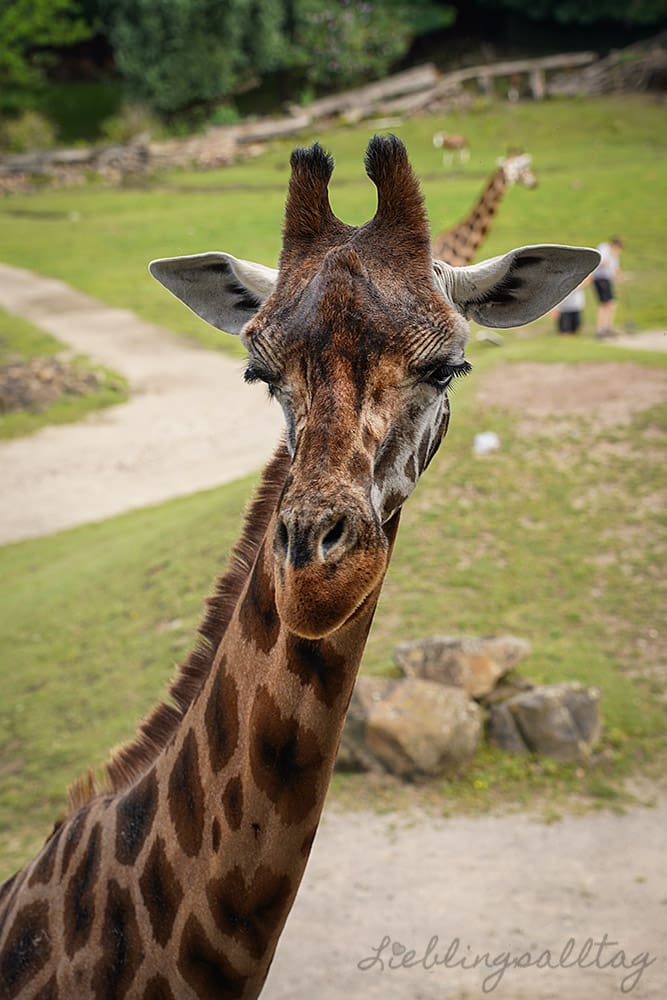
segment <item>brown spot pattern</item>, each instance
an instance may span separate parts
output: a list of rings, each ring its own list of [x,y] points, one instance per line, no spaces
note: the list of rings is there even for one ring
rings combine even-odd
[[[41,853],[34,867],[27,886],[32,887],[37,884],[45,884],[49,882],[52,876],[55,862],[58,845],[63,828],[62,824],[55,831],[42,849]]]
[[[258,690],[252,709],[250,731],[251,735],[250,758],[253,777],[258,787],[265,792],[274,805],[284,824],[295,824],[305,819],[317,802],[317,791],[320,773],[324,760],[316,735],[312,730],[300,725],[297,719],[292,717],[283,718],[279,706],[266,687],[261,686]]]
[[[148,913],[154,936],[157,942],[164,947],[170,938],[176,916],[184,894],[166,854],[164,840],[158,836],[147,858],[144,870],[139,880],[142,897]]]
[[[144,992],[142,996],[142,1000],[176,1000],[168,982],[165,977],[160,974],[156,974],[147,982]]]
[[[241,825],[243,813],[243,787],[240,775],[230,779],[222,795],[222,802],[227,822],[230,828],[235,831],[239,829]]]
[[[35,995],[34,1000],[59,1000],[59,991],[58,989],[56,975],[54,974],[40,991]]]
[[[286,662],[288,670],[297,676],[304,685],[311,686],[316,697],[329,708],[333,707],[340,695],[346,680],[345,665],[345,658],[336,652],[330,644],[322,640],[307,640],[288,633],[286,645]]]
[[[182,932],[178,961],[178,969],[183,979],[194,991],[199,1000],[236,1000],[243,995],[246,979],[210,943],[203,928],[195,916],[191,914],[188,918]]]
[[[263,546],[254,565],[247,593],[240,608],[239,619],[246,637],[263,653],[268,654],[274,647],[280,631],[280,623],[275,604],[275,596],[273,580],[266,569]]]
[[[221,828],[220,823],[217,817],[215,817],[212,824],[212,835],[211,833],[212,850],[217,853],[219,849],[221,841]]]
[[[204,826],[204,795],[200,776],[197,745],[194,733],[190,730],[184,741],[169,778],[169,808],[172,821],[181,849],[190,857],[194,857],[201,849]]]
[[[212,770],[217,773],[228,763],[237,746],[239,733],[238,698],[238,687],[233,677],[224,673],[222,661],[215,676],[205,712],[205,720],[210,761]]]
[[[94,886],[100,866],[101,846],[101,827],[98,822],[92,829],[86,850],[68,885],[64,900],[63,912],[65,949],[70,959],[89,939],[95,912]]]
[[[63,877],[66,873],[73,854],[80,840],[86,815],[85,809],[82,809],[75,815],[70,823],[65,826],[63,855],[62,856],[61,874]]]
[[[100,938],[101,956],[95,967],[92,982],[92,986],[96,1000],[123,1000],[127,996],[137,971],[144,959],[144,955],[136,917],[129,890],[122,888],[116,880],[110,879],[107,886],[107,898],[103,925]]]
[[[420,472],[423,472],[426,466],[428,457],[431,438],[431,434],[430,429],[427,429],[422,436],[418,449],[417,461]]]
[[[222,878],[210,882],[206,889],[209,905],[217,926],[223,935],[234,938],[256,959],[263,956],[286,915],[292,891],[291,882],[287,875],[278,875],[265,866],[260,866],[251,882],[247,884],[239,867],[234,868]]]
[[[130,865],[135,863],[155,818],[158,802],[158,791],[156,778],[153,771],[149,771],[144,778],[120,799],[117,809],[116,844],[116,857],[121,864]]]
[[[3,989],[3,1000],[18,997],[33,978],[49,960],[51,953],[51,944],[48,921],[48,904],[44,901],[38,901],[23,907],[18,913],[8,933],[0,960],[0,985]]]

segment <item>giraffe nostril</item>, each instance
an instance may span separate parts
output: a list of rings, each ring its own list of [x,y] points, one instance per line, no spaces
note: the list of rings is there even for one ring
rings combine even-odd
[[[340,518],[336,523],[325,535],[322,540],[323,548],[327,549],[333,547],[341,538],[343,534],[345,523],[345,518]]]
[[[331,527],[326,532],[321,539],[320,544],[320,551],[323,559],[327,559],[331,553],[339,544],[345,536],[348,525],[348,521],[346,515],[341,515]]]

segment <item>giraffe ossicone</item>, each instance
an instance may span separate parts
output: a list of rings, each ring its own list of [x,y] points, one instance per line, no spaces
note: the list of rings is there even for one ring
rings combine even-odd
[[[525,321],[548,309],[598,263],[596,251],[552,246],[522,248],[477,267],[457,269],[432,259],[423,199],[403,146],[396,138],[373,138],[366,153],[366,170],[377,189],[377,211],[366,225],[352,227],[335,218],[327,197],[333,162],[318,145],[293,153],[280,265],[276,271],[220,252],[154,261],[151,273],[213,326],[240,334],[248,352],[247,382],[264,381],[285,412],[285,440],[268,466],[227,572],[220,579],[200,628],[201,640],[170,686],[171,699],[144,720],[134,741],[115,752],[100,790],[90,777],[76,787],[70,812],[34,860],[0,889],[0,999],[257,998],[304,871],[328,787],[353,685],[395,539],[401,508],[444,437],[449,421],[448,385],[469,369],[464,357],[468,315],[499,326]]]

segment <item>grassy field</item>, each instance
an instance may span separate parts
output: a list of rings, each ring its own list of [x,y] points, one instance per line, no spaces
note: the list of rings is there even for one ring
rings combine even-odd
[[[621,350],[586,338],[568,341],[552,336],[549,320],[507,338],[501,351],[470,345],[474,373],[456,388],[449,439],[406,508],[395,555],[362,667],[367,672],[391,671],[391,648],[401,640],[444,632],[486,634],[510,631],[532,640],[533,652],[522,671],[536,680],[576,679],[602,687],[605,728],[600,754],[589,768],[566,767],[483,750],[469,774],[452,784],[433,783],[417,792],[418,800],[442,811],[567,796],[602,803],[617,802],[625,775],[658,771],[667,764],[667,706],[656,666],[656,634],[663,612],[664,525],[658,500],[664,480],[665,408],[654,406],[622,424],[587,418],[537,421],[526,431],[517,415],[479,402],[476,389],[486,376],[510,380],[517,362],[608,362],[610,383],[630,376],[629,362],[648,370],[666,365],[665,356]],[[0,879],[38,847],[61,809],[66,785],[86,768],[103,762],[111,745],[132,735],[136,721],[163,692],[174,665],[187,653],[207,590],[235,539],[251,479],[94,525],[0,549]],[[637,100],[530,105],[467,117],[414,122],[401,129],[421,174],[432,219],[450,222],[467,209],[494,159],[509,143],[531,149],[542,185],[535,192],[511,191],[487,248],[488,254],[531,241],[595,243],[615,230],[626,236],[625,268],[634,276],[623,289],[623,320],[649,327],[663,322],[662,281],[667,145],[659,107]],[[276,259],[288,147],[280,145],[258,161],[224,172],[164,177],[160,187],[146,191],[86,189],[38,193],[0,202],[0,259],[56,275],[93,294],[212,344],[232,340],[206,330],[144,274],[149,257],[216,247],[269,262]],[[350,129],[323,137],[340,161],[333,190],[334,208],[349,221],[360,221],[374,210],[370,183],[359,179],[367,129]],[[429,139],[437,123],[471,136],[473,161],[446,184]],[[380,805],[399,801],[395,786],[336,778],[335,795]],[[487,461],[472,456],[474,433],[496,429],[503,448]]]
[[[536,191],[511,190],[482,253],[487,257],[515,246],[543,241],[595,245],[615,232],[625,236],[624,266],[630,277],[621,294],[618,321],[646,328],[664,323],[664,232],[667,219],[667,134],[664,128],[664,106],[643,98],[627,97],[514,105],[480,105],[473,113],[425,118],[395,126],[422,180],[434,232],[451,224],[468,211],[499,156],[512,145],[531,151],[540,184]],[[77,189],[38,192],[0,202],[0,260],[57,276],[113,305],[134,310],[146,318],[211,345],[233,350],[233,341],[210,330],[170,298],[147,274],[146,263],[154,257],[222,248],[246,258],[275,263],[279,251],[281,220],[293,141],[275,144],[260,158],[221,171],[167,174],[146,189],[107,189],[92,185]],[[336,156],[337,164],[331,187],[333,207],[348,222],[362,222],[374,213],[374,189],[363,173],[362,158],[372,124],[317,135]],[[430,140],[434,131],[441,128],[467,134],[472,152],[469,164],[447,172]],[[306,143],[316,136],[304,134],[299,141]]]
[[[80,395],[63,395],[60,399],[38,411],[19,410],[0,414],[0,439],[12,438],[29,434],[48,424],[66,423],[78,420],[94,410],[124,401],[127,397],[126,381],[119,374],[93,364],[83,357],[78,357],[71,362],[81,368],[95,373],[98,378],[98,387],[93,391]],[[52,336],[29,323],[0,309],[0,367],[11,362],[30,359],[37,356],[53,356],[65,350],[66,346]]]

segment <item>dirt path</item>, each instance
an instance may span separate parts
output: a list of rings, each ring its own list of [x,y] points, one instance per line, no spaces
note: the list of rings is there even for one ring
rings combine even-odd
[[[667,997],[667,866],[665,862],[667,799],[654,808],[636,808],[624,815],[603,811],[547,824],[522,815],[439,818],[394,818],[367,813],[327,812],[317,836],[305,878],[278,949],[262,1000],[465,1000],[489,995],[510,1000],[607,1000],[620,996],[657,1000]],[[529,954],[525,969],[508,964]],[[535,967],[540,962],[563,967]]]
[[[270,407],[261,389],[243,384],[241,363],[179,340],[172,333],[143,321],[128,311],[112,309],[56,280],[0,264],[0,306],[35,323],[76,350],[128,377],[132,395],[128,403],[100,411],[77,424],[48,427],[29,437],[1,443],[0,543],[41,535],[231,481],[260,467],[270,454],[283,422],[278,406]]]

